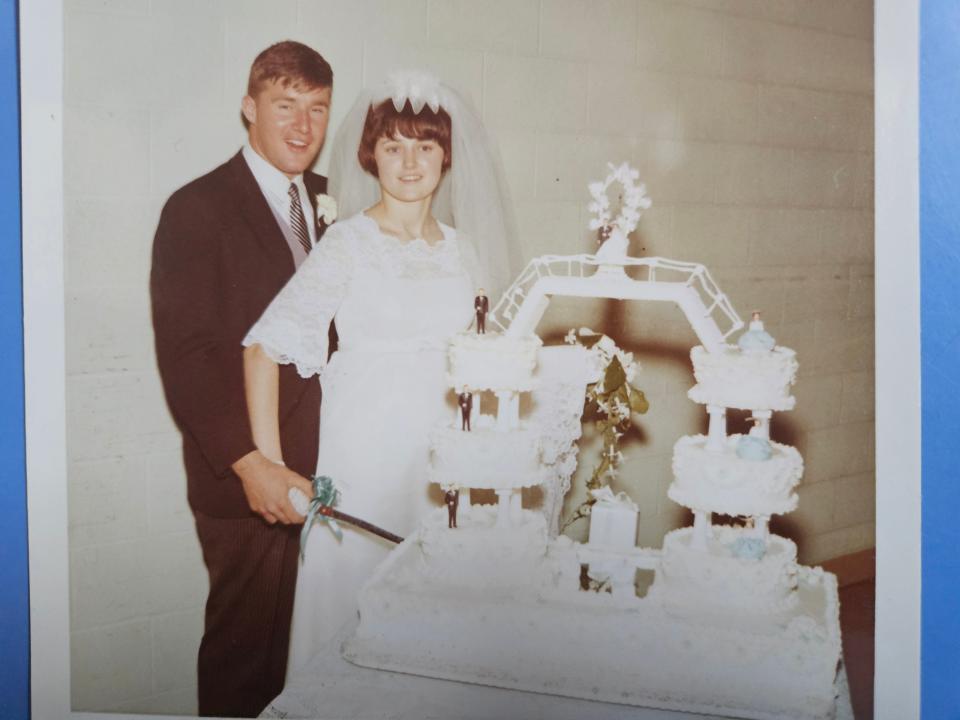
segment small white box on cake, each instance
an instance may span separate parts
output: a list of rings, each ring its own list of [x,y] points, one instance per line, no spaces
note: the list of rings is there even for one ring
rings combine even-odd
[[[638,523],[638,506],[622,491],[615,496],[609,487],[605,487],[590,492],[596,500],[590,512],[590,523],[588,544],[612,548],[635,548]]]

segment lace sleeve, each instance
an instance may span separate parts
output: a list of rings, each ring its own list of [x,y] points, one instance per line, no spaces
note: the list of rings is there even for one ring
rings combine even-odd
[[[259,343],[272,359],[281,364],[295,363],[300,377],[307,378],[320,373],[327,363],[329,325],[348,289],[353,269],[350,233],[343,222],[331,226],[294,275],[273,300],[243,340],[244,347]]]
[[[475,290],[483,287],[486,289],[488,284],[482,272],[478,258],[476,249],[471,238],[462,233],[457,232],[456,237],[457,247],[460,257],[460,262],[470,277]],[[499,298],[490,298],[492,302]]]

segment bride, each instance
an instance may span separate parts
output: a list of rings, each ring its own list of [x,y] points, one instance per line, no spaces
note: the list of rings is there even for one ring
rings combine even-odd
[[[362,94],[337,133],[331,163],[331,187],[346,218],[334,224],[244,339],[248,404],[254,439],[261,453],[282,463],[277,416],[277,363],[294,363],[302,377],[319,374],[323,392],[317,473],[331,477],[342,498],[337,508],[404,536],[414,530],[419,519],[443,499],[425,482],[429,429],[455,414],[455,398],[445,381],[447,339],[471,324],[476,289],[503,290],[516,268],[505,186],[480,120],[455,91],[427,76],[409,74],[392,78],[382,90]],[[347,525],[339,542],[329,530],[317,525],[310,534],[297,582],[288,668],[288,678],[318,652],[356,612],[357,592],[366,578],[392,547],[391,543]],[[340,344],[327,363],[330,320],[335,320]]]

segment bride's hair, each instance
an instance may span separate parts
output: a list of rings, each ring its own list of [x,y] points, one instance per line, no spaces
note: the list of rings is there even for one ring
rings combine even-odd
[[[376,144],[380,138],[394,138],[398,136],[420,140],[434,140],[443,151],[442,171],[450,168],[452,159],[451,146],[451,117],[441,106],[436,113],[429,107],[424,107],[417,113],[408,99],[399,112],[390,99],[371,106],[366,117],[357,155],[361,167],[369,174],[378,177],[377,167],[374,155]]]

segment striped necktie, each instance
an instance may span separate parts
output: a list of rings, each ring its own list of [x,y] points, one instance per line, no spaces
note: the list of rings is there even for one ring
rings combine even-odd
[[[308,254],[312,248],[310,238],[297,187],[295,184],[291,183],[288,190],[291,202],[290,209],[290,221],[291,227],[300,244]]]

